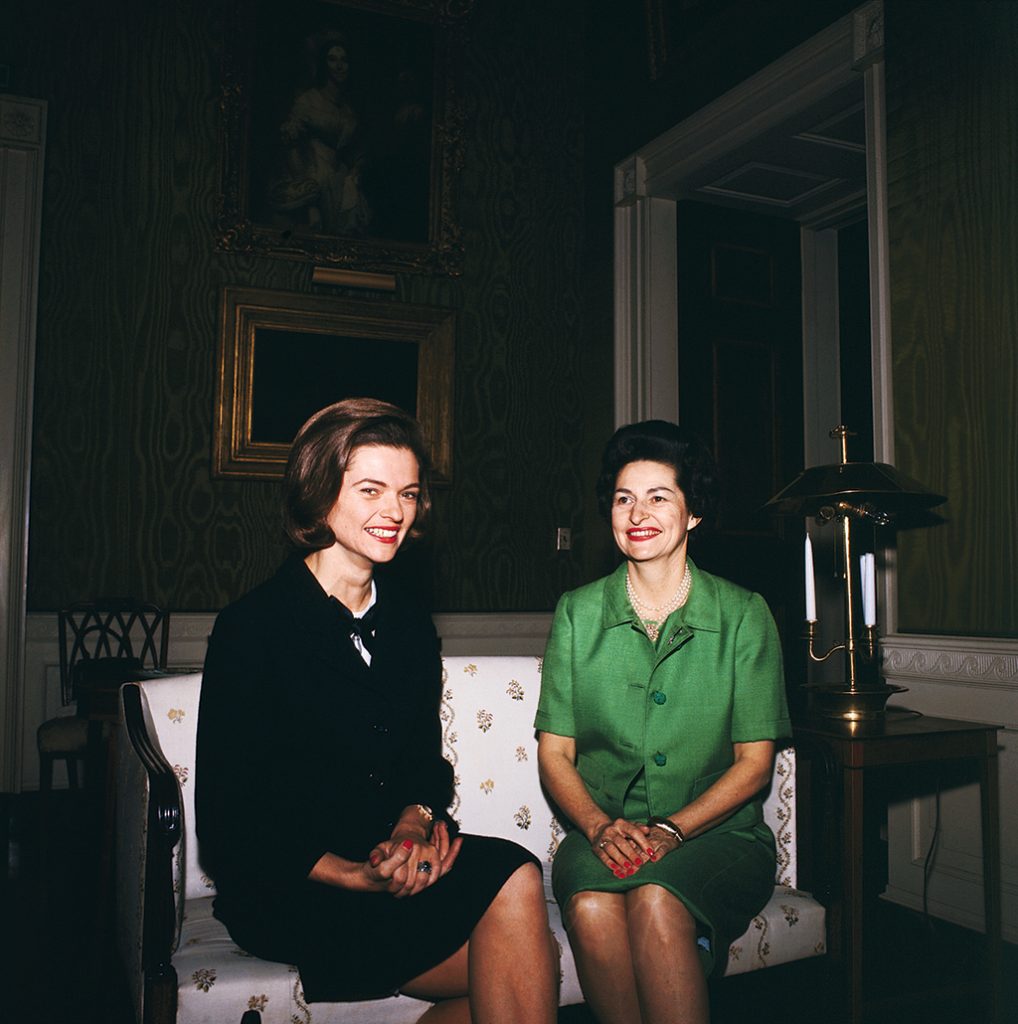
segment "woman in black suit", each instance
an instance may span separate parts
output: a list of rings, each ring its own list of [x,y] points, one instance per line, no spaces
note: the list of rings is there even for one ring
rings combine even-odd
[[[323,409],[303,425],[292,446],[284,487],[284,526],[296,551],[274,577],[225,609],[217,619],[206,658],[198,728],[196,811],[201,861],[217,886],[215,912],[241,947],[258,957],[296,964],[309,1001],[355,1000],[404,993],[435,1002],[421,1021],[551,1022],[555,1014],[555,965],[539,865],[528,851],[501,839],[457,835],[445,811],[452,799],[452,769],[441,755],[439,645],[429,617],[397,589],[374,577],[375,566],[391,562],[404,541],[420,533],[429,511],[428,458],[417,423],[396,407],[373,399],[350,399]]]

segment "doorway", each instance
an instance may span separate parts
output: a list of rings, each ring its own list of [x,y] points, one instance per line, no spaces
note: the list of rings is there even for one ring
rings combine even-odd
[[[640,150],[616,167],[616,419],[619,424],[649,418],[697,420],[720,449],[732,449],[732,430],[714,398],[708,413],[701,395],[717,386],[718,370],[737,380],[734,335],[725,347],[723,319],[710,346],[712,366],[705,371],[702,352],[689,354],[683,340],[696,302],[695,290],[681,283],[687,212],[708,203],[718,224],[742,214],[778,220],[798,243],[801,271],[801,319],[792,344],[798,346],[798,371],[786,361],[777,392],[728,390],[765,417],[765,405],[800,419],[796,430],[779,417],[781,437],[768,471],[778,490],[804,466],[838,462],[838,449],[827,434],[848,415],[860,419],[850,457],[891,461],[886,254],[886,201],[884,178],[882,36],[855,31],[881,4],[872,4],[853,12]],[[801,665],[801,582],[787,569],[801,562],[802,522],[771,528],[789,536],[773,549],[792,591],[770,597],[787,647]],[[745,378],[775,373],[774,352],[756,344],[740,352]],[[732,464],[760,490],[765,472],[747,464],[749,451],[737,451]],[[729,253],[752,273],[752,252]],[[797,401],[780,390],[798,378]],[[758,451],[769,439],[752,437]],[[799,456],[785,455],[786,442]]]
[[[790,691],[803,682],[801,633],[802,577],[783,570],[799,555],[801,527],[769,515],[762,506],[803,468],[801,273],[798,225],[785,219],[685,200],[677,205],[678,374],[680,422],[707,442],[720,466],[721,502],[716,522],[705,525],[691,536],[691,554],[699,567],[762,594],[769,604],[783,638]]]

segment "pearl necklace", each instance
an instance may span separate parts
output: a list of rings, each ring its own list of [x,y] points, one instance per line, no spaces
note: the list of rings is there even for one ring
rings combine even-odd
[[[656,643],[660,633],[661,626],[670,614],[686,602],[692,583],[691,571],[687,562],[683,576],[677,591],[671,600],[660,606],[651,606],[640,600],[636,594],[628,571],[626,577],[626,592],[631,604],[646,630],[647,635],[652,643]],[[658,617],[649,617],[643,613],[658,613]]]

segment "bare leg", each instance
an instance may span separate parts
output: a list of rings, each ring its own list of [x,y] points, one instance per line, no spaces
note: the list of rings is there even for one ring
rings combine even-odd
[[[709,1012],[707,984],[696,948],[697,928],[696,921],[682,902],[660,885],[642,885],[625,894],[632,961],[643,1024],[708,1024]]]
[[[470,1024],[471,1020],[467,996],[468,988],[468,944],[464,944],[458,951],[446,960],[401,987],[401,992],[409,996],[436,1001],[434,1006],[427,1010],[418,1020],[418,1024]]]
[[[401,991],[405,994],[417,998],[435,1001],[435,1005],[426,1011],[418,1020],[418,1024],[470,1024],[471,1020],[467,996],[468,988],[468,944],[464,944],[457,952],[443,962],[402,986]]]
[[[548,924],[541,872],[533,864],[526,864],[511,875],[475,927],[469,942],[450,958],[401,987],[401,991],[414,997],[439,1001],[418,1020],[424,1024],[553,1024],[557,1011],[557,951]]]
[[[585,999],[600,1024],[641,1024],[627,921],[626,897],[622,894],[586,891],[575,894],[568,902],[564,915],[564,922],[577,965],[579,978]]]
[[[548,922],[541,872],[534,864],[524,864],[509,878],[474,929],[469,944],[470,1003],[473,1024],[553,1024],[556,1018],[558,977],[557,952]]]
[[[441,1001],[432,1006],[418,1019],[417,1024],[471,1024],[469,1004],[467,997],[461,997]]]

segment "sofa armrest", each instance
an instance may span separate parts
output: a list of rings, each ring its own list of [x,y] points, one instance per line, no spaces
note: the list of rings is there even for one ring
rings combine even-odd
[[[125,824],[123,843],[129,845],[135,836],[133,856],[121,857],[118,849],[118,889],[126,896],[128,909],[133,905],[134,919],[121,922],[140,948],[124,949],[133,939],[122,935],[121,952],[129,973],[140,969],[145,1020],[175,1019],[175,1005],[171,1011],[167,999],[175,1004],[177,983],[171,961],[177,938],[177,899],[174,889],[173,857],[182,835],[182,812],[179,786],[175,773],[149,735],[141,687],[129,683],[122,688],[123,728],[127,742],[120,744],[117,800],[119,833],[122,820]],[[140,1004],[142,993],[135,993]]]

